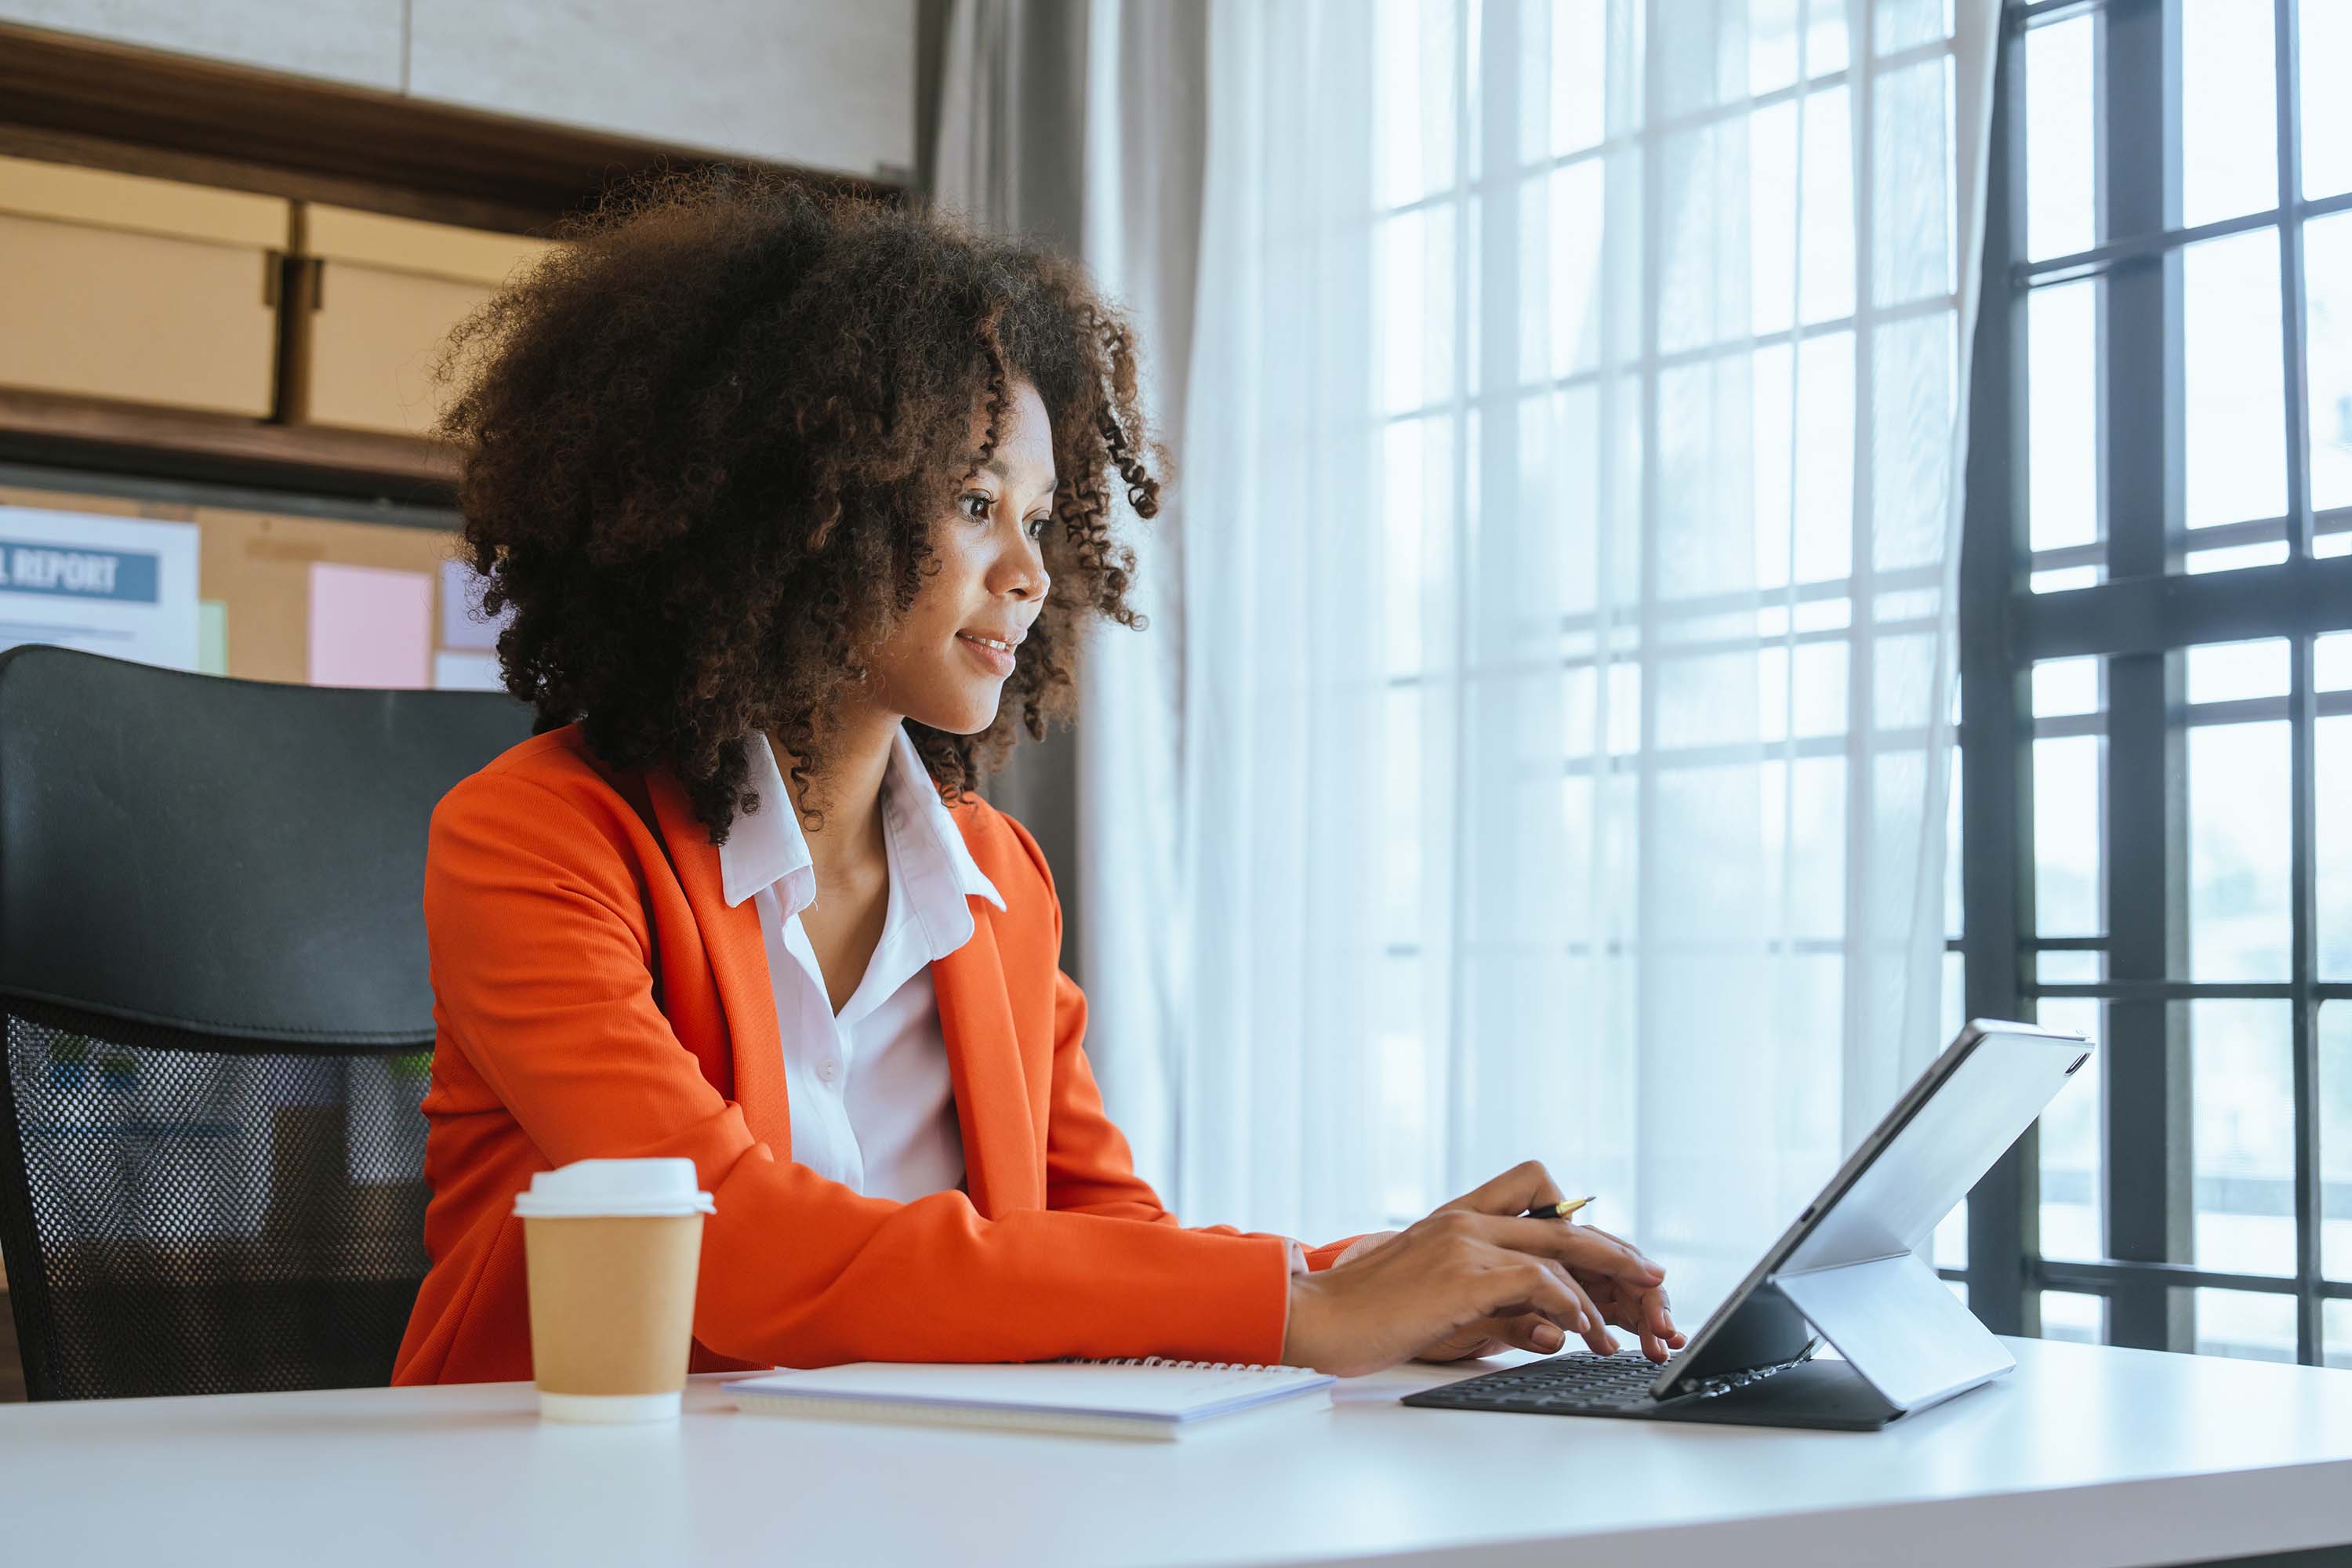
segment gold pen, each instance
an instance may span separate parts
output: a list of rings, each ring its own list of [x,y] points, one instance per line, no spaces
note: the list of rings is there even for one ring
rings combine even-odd
[[[1566,1220],[1594,1200],[1592,1195],[1561,1200],[1555,1203],[1538,1205],[1526,1211],[1522,1217]]]

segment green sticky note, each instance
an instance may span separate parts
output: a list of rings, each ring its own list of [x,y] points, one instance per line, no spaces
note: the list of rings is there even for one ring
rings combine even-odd
[[[198,672],[225,677],[227,673],[226,607],[222,601],[200,600],[198,604]]]

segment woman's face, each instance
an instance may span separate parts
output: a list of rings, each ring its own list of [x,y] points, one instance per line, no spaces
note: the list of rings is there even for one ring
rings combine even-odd
[[[1012,386],[998,444],[988,464],[964,483],[949,516],[932,521],[930,539],[937,569],[924,578],[913,606],[871,662],[876,695],[892,711],[944,732],[978,733],[994,721],[1004,680],[1020,657],[1018,644],[1045,605],[1049,582],[1039,541],[1050,520],[1056,480],[1049,417],[1034,385],[1020,380]],[[976,416],[971,437],[974,449],[985,434],[985,409]]]

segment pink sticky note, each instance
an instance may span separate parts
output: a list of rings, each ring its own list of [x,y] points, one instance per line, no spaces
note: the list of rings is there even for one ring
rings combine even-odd
[[[310,591],[310,682],[315,686],[423,689],[430,684],[432,578],[423,574],[320,563],[311,566]]]

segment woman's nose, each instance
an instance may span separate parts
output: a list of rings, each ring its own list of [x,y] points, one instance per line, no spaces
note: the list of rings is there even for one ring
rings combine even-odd
[[[1011,591],[1020,597],[1043,599],[1050,587],[1050,575],[1045,570],[1039,542],[1024,534],[1017,552],[1012,558],[1013,572]]]

